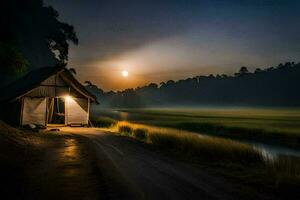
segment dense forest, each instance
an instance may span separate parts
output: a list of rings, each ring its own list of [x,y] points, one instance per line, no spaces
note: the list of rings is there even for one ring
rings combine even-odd
[[[226,106],[300,106],[300,94],[299,90],[300,82],[300,63],[289,62],[264,69],[257,68],[254,72],[249,72],[247,67],[241,67],[238,72],[231,76],[223,74],[219,75],[198,76],[177,81],[169,80],[160,84],[152,83],[146,86],[127,89],[123,91],[113,92],[114,91],[106,92],[86,80],[86,88],[96,95],[102,107],[132,107],[187,106],[216,106],[214,105]]]

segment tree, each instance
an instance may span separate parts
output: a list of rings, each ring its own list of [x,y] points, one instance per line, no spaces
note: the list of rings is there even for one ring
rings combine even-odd
[[[175,83],[175,81],[173,80],[168,80],[166,84],[169,85],[171,85]]]
[[[284,66],[285,67],[292,67],[292,63],[290,62],[286,62]]]
[[[91,81],[85,81],[84,84],[90,86],[94,85],[92,84]]]
[[[152,88],[157,89],[158,87],[159,86],[155,83],[151,83],[147,86],[150,88]]]
[[[160,82],[160,87],[162,87],[166,85],[166,83],[164,82]]]
[[[250,73],[249,72],[247,68],[247,67],[244,66],[240,68],[239,73],[242,75]]]
[[[249,72],[247,68],[248,67],[242,66],[237,74],[236,72],[235,75],[236,76],[242,76],[248,74],[249,74]]]
[[[283,64],[281,63],[276,67],[278,68],[282,68],[283,66]]]
[[[69,68],[69,70],[72,74],[76,74],[77,72],[76,73],[76,69],[72,68]]]
[[[58,20],[58,12],[50,6],[45,6],[42,0],[28,0],[24,1],[14,0],[4,0],[1,2],[0,13],[0,24],[1,28],[0,35],[0,46],[6,46],[4,55],[10,53],[8,50],[14,49],[14,55],[11,59],[15,59],[15,61],[4,60],[8,58],[2,55],[1,58],[0,63],[10,62],[14,63],[22,58],[23,64],[17,66],[18,70],[12,70],[10,65],[3,65],[1,69],[3,71],[16,71],[18,72],[23,71],[26,62],[28,67],[32,69],[47,66],[53,66],[57,64],[67,64],[69,44],[71,42],[78,45],[78,39],[74,30],[73,26]]]
[[[98,98],[102,98],[104,94],[104,91],[100,88],[98,88],[98,86],[91,83],[93,82],[89,81],[85,81],[84,84],[86,89],[92,93]]]
[[[27,70],[29,62],[28,64],[28,62],[20,52],[19,52],[14,48],[10,46],[4,45],[0,45],[0,56],[1,66],[0,70],[1,74],[12,75],[16,75],[18,76],[22,74]]]
[[[263,72],[264,71],[259,68],[256,68],[254,72],[255,74]]]

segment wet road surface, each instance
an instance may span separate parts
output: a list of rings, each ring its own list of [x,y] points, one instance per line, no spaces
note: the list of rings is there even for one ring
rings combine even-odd
[[[233,199],[234,194],[233,187],[220,178],[209,174],[203,169],[176,160],[151,149],[147,145],[129,138],[115,135],[110,133],[106,133],[96,128],[72,128],[66,127],[61,130],[64,132],[82,137],[88,138],[90,144],[93,148],[96,158],[98,182],[100,190],[98,190],[100,198],[105,199]]]

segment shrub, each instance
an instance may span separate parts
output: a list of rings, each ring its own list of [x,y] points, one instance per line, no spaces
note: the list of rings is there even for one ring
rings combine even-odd
[[[99,117],[101,118],[93,119],[92,118],[92,122],[93,126],[98,127],[108,128],[111,127],[116,124],[116,121],[113,119],[106,117]]]
[[[124,125],[120,125],[122,126],[118,126],[118,128],[119,132],[124,134],[127,135],[131,135],[133,130],[130,126]]]
[[[141,140],[145,140],[147,137],[147,131],[148,133],[147,129],[140,128],[136,128],[138,129],[135,129],[133,133],[135,137]]]

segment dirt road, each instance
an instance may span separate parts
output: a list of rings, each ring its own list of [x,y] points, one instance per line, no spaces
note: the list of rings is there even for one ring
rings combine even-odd
[[[99,196],[108,199],[200,199],[233,199],[234,193],[233,189],[221,179],[210,175],[204,170],[184,163],[171,158],[158,152],[152,150],[147,145],[129,138],[119,136],[103,132],[97,129],[89,128],[65,128],[61,131],[88,138],[95,152],[97,160],[97,168],[100,187]]]

